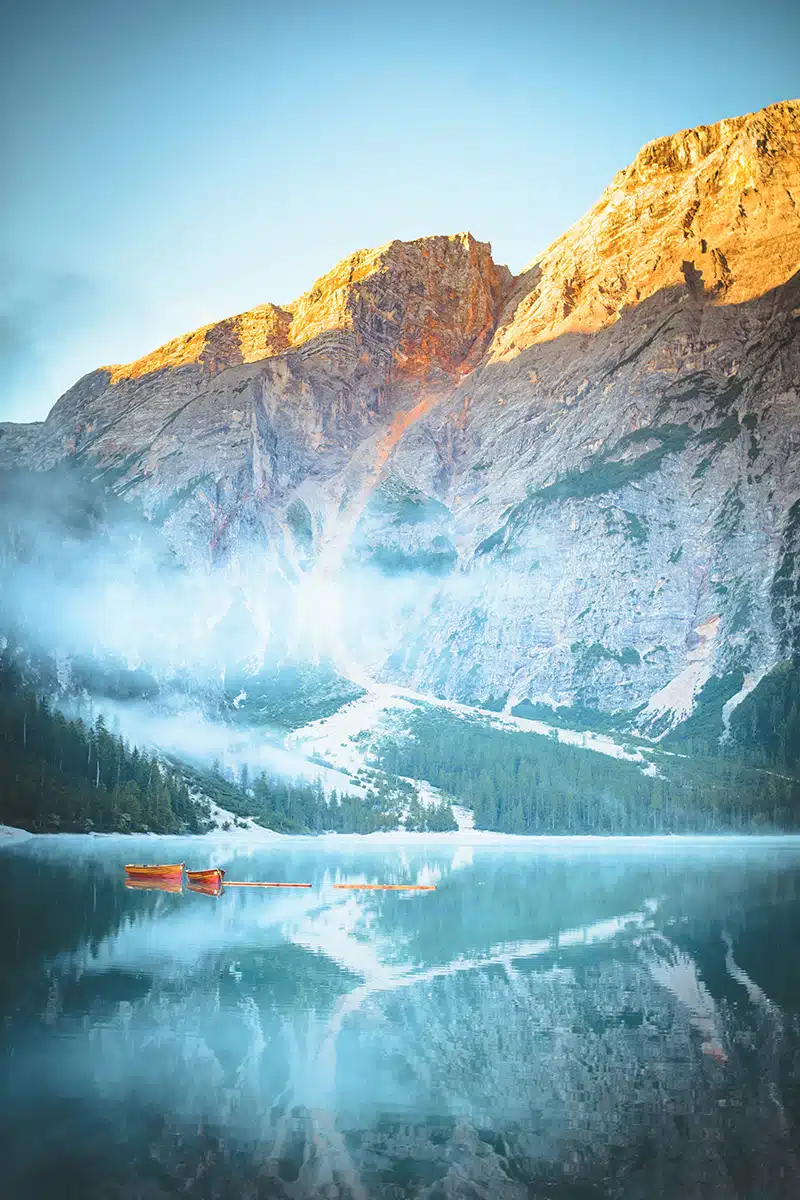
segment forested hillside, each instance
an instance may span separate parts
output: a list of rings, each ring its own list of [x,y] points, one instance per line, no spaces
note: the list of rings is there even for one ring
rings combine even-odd
[[[202,820],[185,782],[177,773],[165,771],[153,757],[130,746],[107,729],[101,717],[89,729],[81,720],[69,721],[32,692],[24,689],[18,672],[7,656],[0,657],[0,821],[31,830],[110,831],[126,832],[149,831],[162,833],[201,832]]]
[[[428,710],[415,715],[408,739],[381,748],[381,763],[393,772],[430,781],[457,801],[474,809],[476,828],[514,833],[549,834],[627,834],[786,831],[800,829],[800,780],[753,768],[725,757],[689,759],[678,754],[648,749],[645,762],[630,762],[559,742],[559,738],[499,729],[438,710]]]
[[[725,726],[722,715],[725,702],[738,692],[744,682],[741,670],[722,678],[712,677],[701,691],[693,713],[662,740],[663,747],[695,755],[711,755],[734,759],[781,774],[797,775],[800,768],[800,659],[781,661],[734,707]]]
[[[214,801],[237,819],[250,818],[267,828],[286,833],[367,833],[404,827],[420,832],[453,829],[457,826],[447,803],[426,810],[416,799],[414,789],[372,773],[363,795],[326,795],[320,781],[269,778],[264,772],[251,781],[245,766],[237,777],[174,759],[159,758],[127,743],[121,736],[108,730],[101,715],[89,726],[82,719],[70,720],[24,684],[17,668],[6,653],[0,660],[0,822],[37,832],[111,832],[202,833],[212,827],[209,801]]]

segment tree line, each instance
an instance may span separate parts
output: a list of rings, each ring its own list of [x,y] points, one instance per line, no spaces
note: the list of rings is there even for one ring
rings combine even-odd
[[[52,709],[47,700],[24,688],[17,668],[6,654],[0,657],[0,820],[32,831],[117,832],[201,833],[201,817],[184,781],[177,772],[166,770],[155,757],[128,745],[123,738],[109,731],[101,715],[90,727],[81,720],[68,720],[60,711]]]
[[[720,677],[712,676],[699,693],[692,713],[662,739],[661,747],[695,756],[713,756],[786,775],[797,775],[800,770],[800,659],[795,658],[777,663],[731,711],[726,724],[723,720],[724,705],[742,690],[745,676],[741,668]]]
[[[451,807],[447,800],[425,807],[420,801],[415,787],[407,781],[391,777],[380,771],[365,769],[354,778],[354,783],[363,790],[363,795],[333,790],[328,796],[319,778],[313,781],[270,778],[263,772],[252,779],[246,765],[235,775],[215,762],[210,771],[182,766],[184,776],[204,794],[239,818],[250,817],[267,827],[288,833],[315,834],[328,832],[364,834],[401,829],[418,832],[438,832],[458,829]]]
[[[320,781],[273,778],[263,773],[251,780],[246,766],[237,774],[216,764],[208,769],[145,752],[109,729],[101,715],[90,725],[80,718],[71,721],[25,684],[11,657],[5,651],[0,657],[0,822],[37,832],[99,832],[183,834],[204,833],[213,827],[210,800],[231,813],[234,824],[250,818],[264,827],[286,833],[306,834],[327,832],[364,833],[396,829],[400,825],[420,831],[456,828],[452,812],[447,803],[424,809],[411,785],[389,781],[372,771],[364,780],[365,796],[333,792],[327,795]]]
[[[633,834],[786,831],[800,829],[800,782],[723,759],[690,759],[651,751],[648,774],[643,773],[647,762],[631,762],[560,742],[557,737],[500,729],[434,709],[418,712],[411,725],[411,737],[381,749],[381,760],[388,769],[430,782],[473,810],[476,828],[512,833],[559,834]]]
[[[787,774],[796,774],[800,768],[800,658],[780,662],[760,681],[758,685],[732,712],[729,723],[730,752],[754,764]]]

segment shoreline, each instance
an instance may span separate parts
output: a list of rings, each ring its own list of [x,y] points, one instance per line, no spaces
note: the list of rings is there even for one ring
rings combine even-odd
[[[54,838],[63,839],[176,841],[218,843],[244,848],[292,843],[306,845],[404,845],[408,846],[449,845],[506,845],[510,846],[577,845],[601,847],[613,844],[620,846],[665,846],[678,847],[690,844],[781,843],[800,843],[800,833],[759,833],[749,834],[727,833],[635,834],[512,834],[495,831],[468,829],[434,833],[401,830],[372,832],[367,834],[330,832],[315,834],[286,834],[270,830],[213,831],[202,834],[178,834],[95,832],[90,833],[56,832],[36,833],[8,825],[0,825],[0,848],[32,839]]]

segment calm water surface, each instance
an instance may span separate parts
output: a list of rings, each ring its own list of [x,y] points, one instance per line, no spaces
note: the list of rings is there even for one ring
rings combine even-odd
[[[769,1200],[800,1195],[800,843],[776,842],[530,843],[524,846],[405,846],[287,839],[274,848],[238,851],[197,840],[39,838],[2,850],[0,878],[0,1127],[5,1197],[162,1200],[180,1196],[249,1200],[452,1198],[743,1197]],[[182,859],[195,866],[224,865],[230,878],[308,880],[309,891],[229,891],[219,898],[125,890],[124,862]],[[333,881],[436,882],[436,892],[412,894],[335,891]]]

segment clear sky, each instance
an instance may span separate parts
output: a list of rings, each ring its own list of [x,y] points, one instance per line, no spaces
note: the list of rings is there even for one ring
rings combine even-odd
[[[0,223],[0,419],[41,419],[68,385],[96,366],[133,359],[182,332],[264,302],[289,302],[349,251],[395,239],[467,230],[493,245],[494,257],[517,271],[587,209],[645,141],[683,128],[743,113],[800,94],[800,7],[795,0],[640,0],[506,0],[329,2],[280,0],[4,0],[0,22],[0,91],[3,178]]]

